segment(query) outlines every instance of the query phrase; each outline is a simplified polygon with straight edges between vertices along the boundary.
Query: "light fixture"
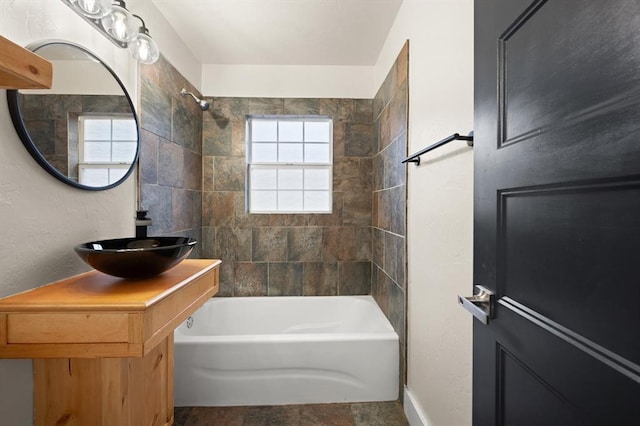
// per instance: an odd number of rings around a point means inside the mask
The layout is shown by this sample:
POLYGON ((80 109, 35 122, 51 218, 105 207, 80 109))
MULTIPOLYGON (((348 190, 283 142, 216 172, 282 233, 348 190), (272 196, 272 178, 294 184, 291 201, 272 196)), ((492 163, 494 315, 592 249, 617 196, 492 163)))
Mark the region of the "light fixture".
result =
POLYGON ((150 37, 149 32, 143 19, 137 15, 133 15, 134 17, 139 19, 142 23, 138 30, 137 36, 129 45, 129 49, 133 57, 139 62, 145 64, 151 64, 157 61, 159 57, 159 50, 157 45, 154 40, 150 37))
POLYGON ((71 0, 75 10, 84 16, 94 19, 99 19, 105 16, 110 12, 112 3, 111 0, 71 0))
POLYGON ((156 62, 159 57, 159 50, 157 45, 151 37, 144 21, 140 16, 131 14, 127 9, 124 0, 61 0, 68 6, 117 46, 121 48, 128 48, 133 57, 140 63, 149 64, 156 62), (135 17, 141 20, 143 26, 138 26, 135 17))
POLYGON ((117 0, 112 4, 110 13, 100 19, 101 24, 105 32, 114 39, 118 41, 127 43, 133 41, 138 34, 137 29, 138 28, 133 16, 126 8, 125 2, 121 0, 117 0))

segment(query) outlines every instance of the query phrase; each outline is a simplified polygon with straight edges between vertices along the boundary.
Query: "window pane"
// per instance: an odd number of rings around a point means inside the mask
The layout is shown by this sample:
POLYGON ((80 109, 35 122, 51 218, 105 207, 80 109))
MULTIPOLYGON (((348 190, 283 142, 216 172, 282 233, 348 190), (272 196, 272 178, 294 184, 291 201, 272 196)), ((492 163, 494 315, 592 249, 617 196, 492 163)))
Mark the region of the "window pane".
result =
POLYGON ((304 196, 304 211, 308 211, 323 212, 331 211, 331 206, 330 201, 329 192, 321 191, 305 191, 304 196))
POLYGON ((303 191, 278 191, 278 211, 285 212, 299 212, 303 210, 303 191))
POLYGON ((110 153, 111 144, 107 142, 84 142, 84 162, 107 162, 111 161, 111 151, 110 153))
POLYGON ((84 126, 84 139, 93 140, 111 140, 111 120, 105 119, 85 119, 83 124, 84 126))
POLYGON ((331 163, 330 154, 330 148, 329 144, 305 144, 304 163, 331 163))
POLYGON ((105 186, 109 184, 109 175, 108 168, 81 168, 80 173, 79 180, 81 184, 89 186, 105 186))
POLYGON ((133 141, 137 140, 137 131, 136 126, 134 120, 113 120, 113 140, 126 141, 133 141))
POLYGON ((251 136, 253 141, 262 142, 277 141, 277 134, 278 136, 277 127, 277 121, 253 120, 251 122, 251 136))
POLYGON ((303 169, 278 169, 278 189, 303 189, 303 169))
POLYGON ((303 142, 303 122, 279 121, 279 141, 298 142, 303 142))
POLYGON ((277 189, 276 181, 277 173, 277 169, 260 169, 252 168, 250 177, 252 178, 250 182, 253 189, 277 189))
POLYGON ((113 142, 112 145, 113 149, 111 161, 115 162, 124 163, 132 163, 133 159, 134 159, 137 146, 137 143, 133 142, 113 142))
POLYGON ((303 162, 303 144, 290 144, 279 144, 279 156, 278 161, 285 163, 299 163, 303 162))
POLYGON ((311 189, 314 190, 329 190, 329 176, 330 178, 329 170, 325 169, 305 169, 304 174, 305 190, 311 189))
POLYGON ((305 134, 305 142, 330 142, 330 122, 304 122, 305 134))
POLYGON ((277 205, 277 191, 251 191, 250 206, 251 211, 276 211, 277 205))
POLYGON ((262 116, 248 119, 250 128, 248 135, 249 151, 247 155, 249 166, 248 190, 249 194, 249 211, 253 213, 302 213, 306 212, 327 213, 332 212, 332 121, 323 117, 311 118, 287 116, 262 116))
POLYGON ((128 170, 129 169, 123 168, 110 168, 109 171, 109 184, 114 183, 118 181, 123 178, 126 174, 128 170))
POLYGON ((253 143, 252 146, 252 162, 277 162, 277 144, 265 143, 253 143))

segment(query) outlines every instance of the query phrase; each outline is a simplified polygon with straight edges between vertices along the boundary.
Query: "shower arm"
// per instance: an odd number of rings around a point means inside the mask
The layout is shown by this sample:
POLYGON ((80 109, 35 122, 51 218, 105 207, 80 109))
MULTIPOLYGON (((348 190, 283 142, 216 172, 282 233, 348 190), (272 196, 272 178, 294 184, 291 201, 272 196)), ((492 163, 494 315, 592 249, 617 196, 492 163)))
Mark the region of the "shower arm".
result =
POLYGON ((203 100, 199 98, 192 93, 183 88, 180 93, 183 96, 190 95, 203 111, 206 111, 209 107, 209 102, 203 100))
POLYGON ((183 88, 180 93, 184 96, 188 95, 192 97, 196 102, 200 102, 202 101, 191 92, 187 91, 183 88))

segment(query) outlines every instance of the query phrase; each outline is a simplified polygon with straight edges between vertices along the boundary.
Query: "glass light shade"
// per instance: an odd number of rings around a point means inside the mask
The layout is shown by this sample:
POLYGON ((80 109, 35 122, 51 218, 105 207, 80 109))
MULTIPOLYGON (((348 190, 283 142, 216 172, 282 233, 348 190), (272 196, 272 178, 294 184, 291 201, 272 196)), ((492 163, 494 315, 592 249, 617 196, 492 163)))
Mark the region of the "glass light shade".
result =
POLYGON ((112 0, 72 0, 71 2, 73 5, 74 9, 83 15, 93 19, 100 19, 110 13, 112 4, 112 0))
POLYGON ((116 40, 127 43, 133 41, 138 35, 138 23, 130 12, 121 6, 113 5, 110 13, 101 19, 102 26, 109 35, 116 40))
POLYGON ((151 64, 156 62, 159 57, 159 48, 153 39, 147 34, 141 31, 138 35, 136 39, 129 44, 129 49, 133 57, 139 62, 145 64, 151 64))

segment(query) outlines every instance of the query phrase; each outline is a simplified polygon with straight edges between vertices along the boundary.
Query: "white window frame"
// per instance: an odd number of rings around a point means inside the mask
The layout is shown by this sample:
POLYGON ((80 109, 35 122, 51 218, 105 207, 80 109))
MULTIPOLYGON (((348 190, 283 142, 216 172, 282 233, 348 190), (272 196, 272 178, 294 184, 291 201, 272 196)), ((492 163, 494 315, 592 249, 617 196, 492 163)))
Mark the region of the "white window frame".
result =
MULTIPOLYGON (((95 120, 110 120, 111 122, 121 120, 131 120, 135 121, 130 114, 83 114, 78 117, 78 137, 79 141, 78 148, 78 183, 83 184, 82 176, 84 171, 88 169, 107 169, 108 183, 105 185, 110 185, 118 181, 122 178, 120 172, 117 178, 112 178, 112 170, 123 170, 128 171, 133 162, 97 162, 85 161, 84 156, 84 146, 85 142, 84 135, 84 122, 86 119, 95 120)), ((113 137, 107 142, 105 139, 105 143, 110 143, 113 151, 113 137)))
POLYGON ((251 115, 246 118, 246 160, 247 164, 246 183, 246 200, 247 212, 251 214, 331 214, 333 210, 333 121, 331 117, 322 115, 305 116, 295 115, 251 115), (280 141, 278 136, 278 140, 264 143, 275 144, 278 151, 280 146, 289 143, 303 144, 303 160, 305 145, 320 144, 328 145, 329 153, 327 162, 289 162, 262 162, 253 160, 253 144, 258 142, 253 140, 251 124, 253 120, 284 122, 324 122, 329 124, 329 142, 310 142, 304 141, 304 135, 302 141, 280 141), (278 196, 276 196, 276 208, 268 210, 258 210, 253 208, 251 203, 252 197, 252 191, 263 191, 259 189, 254 189, 251 181, 252 171, 257 169, 268 170, 276 170, 276 175, 281 170, 302 170, 304 175, 304 170, 328 170, 328 189, 306 189, 303 181, 303 188, 294 190, 281 189, 277 186, 273 189, 264 189, 264 191, 274 191, 278 193, 290 191, 303 191, 303 210, 280 210, 278 204, 278 196), (304 210, 304 192, 322 192, 328 195, 327 209, 321 210, 304 210))

